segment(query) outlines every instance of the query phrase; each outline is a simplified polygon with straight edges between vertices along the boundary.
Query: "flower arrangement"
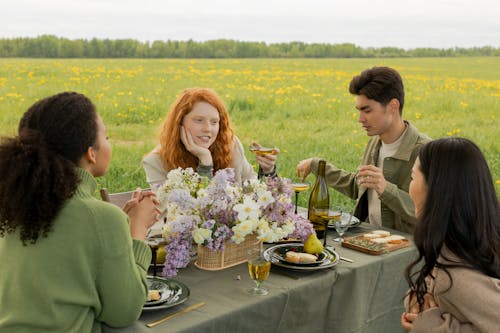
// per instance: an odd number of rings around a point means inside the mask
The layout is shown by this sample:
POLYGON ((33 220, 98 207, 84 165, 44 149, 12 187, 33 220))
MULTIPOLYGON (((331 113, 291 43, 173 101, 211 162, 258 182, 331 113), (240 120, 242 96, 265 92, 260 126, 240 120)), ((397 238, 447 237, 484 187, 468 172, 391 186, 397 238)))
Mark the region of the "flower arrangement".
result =
POLYGON ((162 232, 167 244, 165 248, 167 252, 163 274, 168 277, 176 276, 178 268, 186 267, 190 260, 190 251, 192 242, 205 246, 214 251, 224 251, 224 241, 231 241, 238 244, 244 241, 246 235, 255 233, 261 241, 274 242, 287 237, 305 241, 313 231, 312 224, 306 219, 294 213, 294 207, 291 198, 293 192, 289 178, 267 178, 263 180, 246 180, 241 187, 235 181, 233 168, 218 170, 212 179, 201 176, 191 168, 183 169, 179 168, 169 172, 166 181, 158 190, 158 198, 166 207, 167 221, 162 232))

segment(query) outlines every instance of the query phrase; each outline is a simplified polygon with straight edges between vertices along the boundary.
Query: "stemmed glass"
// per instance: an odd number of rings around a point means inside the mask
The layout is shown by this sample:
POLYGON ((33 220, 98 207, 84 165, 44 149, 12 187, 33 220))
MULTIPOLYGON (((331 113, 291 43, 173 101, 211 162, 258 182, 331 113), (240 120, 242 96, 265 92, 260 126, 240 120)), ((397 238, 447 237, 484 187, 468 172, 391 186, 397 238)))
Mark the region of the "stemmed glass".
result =
POLYGON ((295 214, 297 214, 298 210, 298 200, 299 194, 300 192, 308 190, 310 187, 309 183, 308 183, 295 182, 291 184, 293 189, 295 193, 295 214))
POLYGON ((336 207, 331 209, 329 213, 329 217, 330 215, 333 222, 333 225, 337 233, 338 233, 339 237, 335 238, 334 241, 339 242, 343 242, 343 236, 349 227, 352 219, 352 211, 348 209, 341 207, 336 207))
POLYGON ((261 286, 264 280, 266 280, 269 275, 271 263, 264 258, 263 253, 261 249, 250 249, 247 253, 248 267, 250 278, 255 282, 255 286, 247 290, 251 295, 266 295, 269 293, 268 289, 261 286))

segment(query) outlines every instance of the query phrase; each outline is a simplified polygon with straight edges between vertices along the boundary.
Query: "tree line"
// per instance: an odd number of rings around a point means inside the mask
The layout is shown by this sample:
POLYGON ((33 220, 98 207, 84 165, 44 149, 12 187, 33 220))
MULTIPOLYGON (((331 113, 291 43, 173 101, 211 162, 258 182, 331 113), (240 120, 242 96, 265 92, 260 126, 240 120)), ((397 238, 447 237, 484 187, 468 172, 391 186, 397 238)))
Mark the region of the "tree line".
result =
POLYGON ((335 44, 294 42, 280 43, 251 42, 222 39, 199 42, 191 40, 185 41, 168 40, 164 41, 142 42, 132 39, 70 39, 49 35, 44 35, 34 38, 6 38, 0 39, 0 57, 61 58, 371 58, 410 57, 450 57, 473 56, 500 56, 500 48, 489 46, 465 48, 458 47, 445 49, 433 48, 424 48, 406 49, 394 47, 373 47, 363 48, 350 43, 335 44))

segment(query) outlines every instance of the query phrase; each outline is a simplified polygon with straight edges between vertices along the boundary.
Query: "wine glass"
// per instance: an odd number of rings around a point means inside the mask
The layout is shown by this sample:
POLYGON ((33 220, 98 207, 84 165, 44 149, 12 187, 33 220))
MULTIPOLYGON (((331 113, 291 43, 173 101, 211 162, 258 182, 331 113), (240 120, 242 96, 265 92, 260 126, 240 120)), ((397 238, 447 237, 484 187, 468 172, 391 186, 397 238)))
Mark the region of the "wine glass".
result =
POLYGON ((270 271, 271 263, 264 258, 263 254, 261 249, 251 249, 247 251, 248 268, 251 279, 255 282, 255 286, 247 290, 251 295, 266 295, 269 293, 268 289, 261 286, 262 282, 267 279, 270 271))
POLYGON ((299 194, 300 192, 308 190, 310 187, 309 183, 295 182, 291 184, 293 189, 295 193, 295 214, 297 214, 298 210, 298 200, 299 194))
POLYGON ((270 154, 274 154, 276 148, 272 147, 274 148, 265 147, 255 143, 254 143, 249 146, 249 148, 250 152, 254 153, 256 155, 261 155, 259 156, 270 154))
POLYGON ((339 242, 343 242, 343 236, 349 227, 352 218, 352 214, 351 210, 341 207, 337 206, 329 211, 329 217, 335 229, 339 236, 333 240, 339 242))

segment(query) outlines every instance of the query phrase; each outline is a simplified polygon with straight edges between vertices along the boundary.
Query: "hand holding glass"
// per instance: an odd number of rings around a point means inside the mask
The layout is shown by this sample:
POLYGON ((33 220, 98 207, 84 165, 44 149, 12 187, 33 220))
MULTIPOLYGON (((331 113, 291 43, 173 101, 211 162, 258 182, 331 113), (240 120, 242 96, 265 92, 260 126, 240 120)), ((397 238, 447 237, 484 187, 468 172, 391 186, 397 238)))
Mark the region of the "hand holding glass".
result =
POLYGON ((266 280, 269 275, 271 263, 264 258, 261 249, 252 249, 247 252, 248 268, 251 279, 255 282, 255 286, 249 289, 248 292, 252 295, 267 295, 269 291, 265 288, 260 285, 266 280))

